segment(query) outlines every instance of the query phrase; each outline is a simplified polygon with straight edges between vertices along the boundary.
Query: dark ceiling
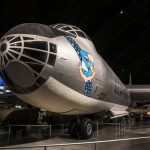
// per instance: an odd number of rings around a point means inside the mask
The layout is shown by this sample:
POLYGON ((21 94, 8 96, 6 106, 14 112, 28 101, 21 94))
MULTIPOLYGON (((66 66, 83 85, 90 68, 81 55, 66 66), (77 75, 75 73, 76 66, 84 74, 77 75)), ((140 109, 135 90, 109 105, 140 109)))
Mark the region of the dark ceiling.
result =
POLYGON ((15 26, 22 23, 31 22, 36 22, 48 25, 58 23, 65 23, 75 25, 85 31, 91 38, 96 46, 97 50, 100 54, 112 68, 115 72, 126 85, 128 83, 129 73, 133 74, 132 75, 132 79, 134 84, 150 84, 150 0, 85 0, 22 0, 5 0, 1 1, 1 5, 0 9, 1 13, 0 22, 0 36, 1 36, 10 29, 15 26))

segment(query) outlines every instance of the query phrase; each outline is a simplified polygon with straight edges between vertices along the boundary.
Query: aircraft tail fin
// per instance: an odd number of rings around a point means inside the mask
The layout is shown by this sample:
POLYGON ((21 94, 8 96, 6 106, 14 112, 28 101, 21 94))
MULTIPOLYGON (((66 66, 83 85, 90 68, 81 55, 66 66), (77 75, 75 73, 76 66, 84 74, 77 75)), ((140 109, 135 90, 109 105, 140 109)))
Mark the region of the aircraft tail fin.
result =
POLYGON ((129 85, 132 85, 132 76, 130 72, 129 77, 129 85))

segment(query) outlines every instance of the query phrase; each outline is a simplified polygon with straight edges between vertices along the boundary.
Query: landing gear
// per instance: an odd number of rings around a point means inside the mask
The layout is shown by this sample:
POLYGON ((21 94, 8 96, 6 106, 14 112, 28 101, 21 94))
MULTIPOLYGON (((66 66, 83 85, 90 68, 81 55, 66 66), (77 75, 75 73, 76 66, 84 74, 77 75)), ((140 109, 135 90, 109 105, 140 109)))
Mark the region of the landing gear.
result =
POLYGON ((69 127, 68 129, 69 133, 72 138, 76 138, 87 139, 91 137, 93 132, 93 128, 92 121, 90 119, 86 118, 81 118, 83 119, 75 119, 71 122, 69 127))
POLYGON ((70 124, 68 128, 68 130, 70 137, 74 138, 78 138, 79 137, 78 130, 78 123, 76 119, 73 119, 70 124))
POLYGON ((92 121, 90 119, 86 118, 85 118, 80 121, 79 130, 79 134, 82 140, 83 139, 87 139, 91 137, 93 132, 93 128, 92 121))

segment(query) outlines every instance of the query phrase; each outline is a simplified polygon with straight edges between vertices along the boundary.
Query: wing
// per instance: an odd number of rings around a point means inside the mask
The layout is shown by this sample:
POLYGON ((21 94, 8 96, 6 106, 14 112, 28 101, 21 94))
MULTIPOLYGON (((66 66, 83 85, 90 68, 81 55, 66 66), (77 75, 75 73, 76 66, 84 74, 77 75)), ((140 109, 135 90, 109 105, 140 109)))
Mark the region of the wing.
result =
POLYGON ((150 85, 126 85, 126 87, 128 90, 130 94, 131 98, 131 100, 132 102, 137 101, 144 101, 148 102, 146 101, 150 102, 150 85))
POLYGON ((110 110, 113 116, 109 118, 112 119, 117 118, 129 115, 129 112, 127 111, 122 111, 114 110, 110 110))

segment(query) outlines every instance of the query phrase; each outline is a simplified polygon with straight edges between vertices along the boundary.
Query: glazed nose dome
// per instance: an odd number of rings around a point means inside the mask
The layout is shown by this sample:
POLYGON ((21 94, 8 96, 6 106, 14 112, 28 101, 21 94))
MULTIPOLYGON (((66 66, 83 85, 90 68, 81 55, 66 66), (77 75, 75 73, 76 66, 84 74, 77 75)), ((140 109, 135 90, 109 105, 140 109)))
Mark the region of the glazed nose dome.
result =
POLYGON ((33 91, 37 89, 43 85, 46 81, 53 73, 53 68, 55 64, 56 60, 57 50, 56 44, 51 43, 52 38, 57 36, 58 32, 57 32, 53 29, 45 25, 37 24, 25 23, 27 24, 22 24, 17 26, 13 28, 4 35, 0 40, 0 68, 2 76, 2 77, 12 91, 16 93, 28 93, 33 91))
MULTIPOLYGON (((7 36, 3 37, 0 41, 0 64, 2 75, 5 81, 11 89, 12 90, 17 93, 22 93, 30 91, 32 91, 31 89, 39 88, 37 87, 36 81, 40 74, 44 66, 44 61, 46 60, 47 56, 47 54, 41 55, 43 61, 39 62, 40 58, 36 60, 34 57, 35 54, 36 56, 38 52, 34 51, 34 48, 29 46, 34 42, 34 38, 28 37, 22 37, 17 35, 10 35, 12 36, 7 36), (28 45, 28 49, 25 48, 25 45, 28 45), (33 56, 30 55, 32 54, 33 56)), ((44 78, 43 81, 45 81, 44 78)))

